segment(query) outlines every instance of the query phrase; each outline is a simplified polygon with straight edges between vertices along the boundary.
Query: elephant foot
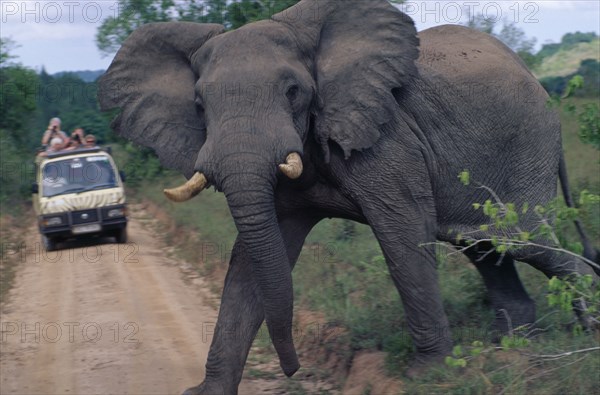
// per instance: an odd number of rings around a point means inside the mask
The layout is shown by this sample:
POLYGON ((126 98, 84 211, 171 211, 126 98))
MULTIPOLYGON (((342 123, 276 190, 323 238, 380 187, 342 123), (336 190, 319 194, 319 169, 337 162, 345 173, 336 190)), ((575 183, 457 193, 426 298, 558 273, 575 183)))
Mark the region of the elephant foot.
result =
POLYGON ((405 372, 405 376, 410 379, 417 379, 427 372, 430 368, 441 367, 445 365, 445 357, 452 354, 453 343, 449 338, 439 344, 436 349, 429 348, 429 351, 417 351, 415 356, 409 367, 405 372))
POLYGON ((579 323, 585 332, 589 333, 593 333, 600 330, 600 323, 595 319, 592 314, 588 311, 589 307, 586 302, 582 299, 577 299, 572 302, 573 308, 576 314, 579 323))
POLYGON ((430 368, 440 367, 444 366, 445 362, 444 362, 446 355, 450 355, 450 351, 444 355, 429 356, 431 355, 418 355, 411 364, 409 368, 405 371, 404 375, 408 378, 413 380, 422 377, 430 368))
POLYGON ((231 390, 227 390, 221 385, 217 383, 211 382, 203 382, 203 383, 195 387, 190 388, 186 389, 182 395, 237 395, 237 389, 231 390))
POLYGON ((496 317, 492 329, 492 342, 499 343, 504 336, 508 336, 517 335, 526 337, 534 334, 535 330, 534 326, 536 319, 535 306, 532 301, 525 301, 523 304, 517 307, 513 306, 509 309, 503 308, 496 308, 496 317))

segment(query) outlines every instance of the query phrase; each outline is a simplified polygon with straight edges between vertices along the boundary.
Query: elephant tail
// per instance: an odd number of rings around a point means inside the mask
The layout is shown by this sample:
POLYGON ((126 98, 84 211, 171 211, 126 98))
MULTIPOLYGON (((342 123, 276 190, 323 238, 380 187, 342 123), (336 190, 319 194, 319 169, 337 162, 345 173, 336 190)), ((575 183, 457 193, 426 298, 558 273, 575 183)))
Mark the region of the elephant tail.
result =
MULTIPOLYGON (((600 275, 600 257, 600 250, 594 248, 592 244, 584 230, 580 220, 577 217, 574 221, 576 228, 582 242, 584 248, 583 252, 583 256, 587 259, 598 264, 592 267, 596 274, 600 275)), ((564 198, 567 206, 571 208, 575 207, 569 186, 567 174, 566 164, 564 156, 564 152, 561 152, 559 167, 559 178, 564 198)))

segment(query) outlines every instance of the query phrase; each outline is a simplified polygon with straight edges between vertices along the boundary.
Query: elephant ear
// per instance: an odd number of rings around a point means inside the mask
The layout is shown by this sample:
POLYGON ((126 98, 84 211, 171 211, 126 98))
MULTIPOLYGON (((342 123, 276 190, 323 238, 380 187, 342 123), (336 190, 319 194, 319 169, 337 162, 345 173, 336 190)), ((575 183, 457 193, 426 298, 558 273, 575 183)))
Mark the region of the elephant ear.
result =
POLYGON ((99 101, 102 110, 121 109, 120 114, 113 120, 112 127, 118 134, 139 144, 153 149, 164 166, 178 170, 187 177, 191 177, 197 154, 206 138, 206 132, 202 113, 196 108, 194 89, 197 77, 190 65, 190 58, 206 41, 224 31, 223 25, 182 22, 167 22, 143 25, 132 33, 119 50, 108 70, 99 80, 99 101))
POLYGON ((416 60, 419 54, 418 48, 419 42, 413 21, 407 16, 384 0, 357 0, 322 2, 315 0, 304 0, 293 7, 274 16, 274 20, 287 24, 295 33, 305 53, 312 54, 319 93, 319 106, 315 123, 316 134, 328 157, 327 141, 332 139, 341 147, 347 159, 352 150, 362 150, 370 147, 379 139, 381 126, 389 122, 398 107, 392 91, 401 87, 417 75, 416 60))

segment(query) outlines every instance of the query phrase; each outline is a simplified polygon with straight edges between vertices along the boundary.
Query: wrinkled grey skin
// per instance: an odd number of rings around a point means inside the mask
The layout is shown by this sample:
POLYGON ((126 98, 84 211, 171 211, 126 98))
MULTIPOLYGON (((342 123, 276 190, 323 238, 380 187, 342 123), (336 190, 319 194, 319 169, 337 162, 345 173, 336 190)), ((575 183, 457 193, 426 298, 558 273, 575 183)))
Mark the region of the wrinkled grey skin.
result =
MULTIPOLYGON (((562 155, 559 118, 546 107, 547 96, 534 77, 508 48, 488 35, 456 26, 437 27, 417 34, 412 21, 385 1, 321 2, 306 0, 268 20, 225 33, 222 26, 187 23, 150 24, 140 28, 128 38, 99 85, 102 109, 121 108, 121 113, 113 125, 121 135, 155 150, 164 165, 181 171, 189 178, 196 170, 204 173, 210 184, 225 194, 239 233, 226 279, 216 331, 207 362, 205 381, 186 394, 236 393, 251 343, 262 321, 266 320, 284 372, 291 376, 299 367, 291 335, 293 300, 291 272, 309 230, 323 218, 338 217, 369 224, 379 242, 402 300, 417 352, 416 367, 438 359, 451 349, 450 333, 439 292, 434 248, 422 245, 440 240, 455 243, 457 234, 469 232, 478 239, 492 236, 478 230, 487 219, 471 205, 492 198, 489 192, 473 184, 466 187, 456 178, 461 171, 469 169, 472 179, 494 190, 504 202, 545 204, 554 198, 562 155), (291 152, 301 153, 305 170, 298 180, 288 180, 277 168, 291 152)), ((585 264, 548 250, 522 249, 500 258, 485 245, 468 253, 482 275, 498 315, 496 327, 503 330, 534 321, 535 308, 515 272, 514 260, 526 261, 549 276, 592 272, 585 264)), ((537 219, 531 210, 521 218, 521 229, 533 229, 537 219)))

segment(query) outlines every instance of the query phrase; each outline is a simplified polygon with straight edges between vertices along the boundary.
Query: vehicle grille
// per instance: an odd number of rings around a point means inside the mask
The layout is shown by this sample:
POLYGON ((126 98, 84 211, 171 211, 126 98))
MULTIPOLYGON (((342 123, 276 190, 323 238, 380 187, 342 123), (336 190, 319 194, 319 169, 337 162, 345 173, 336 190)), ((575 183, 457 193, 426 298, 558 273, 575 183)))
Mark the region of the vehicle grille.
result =
POLYGON ((98 212, 95 208, 90 210, 73 211, 72 216, 72 222, 75 226, 75 224, 80 224, 93 222, 97 222, 98 220, 98 212))

